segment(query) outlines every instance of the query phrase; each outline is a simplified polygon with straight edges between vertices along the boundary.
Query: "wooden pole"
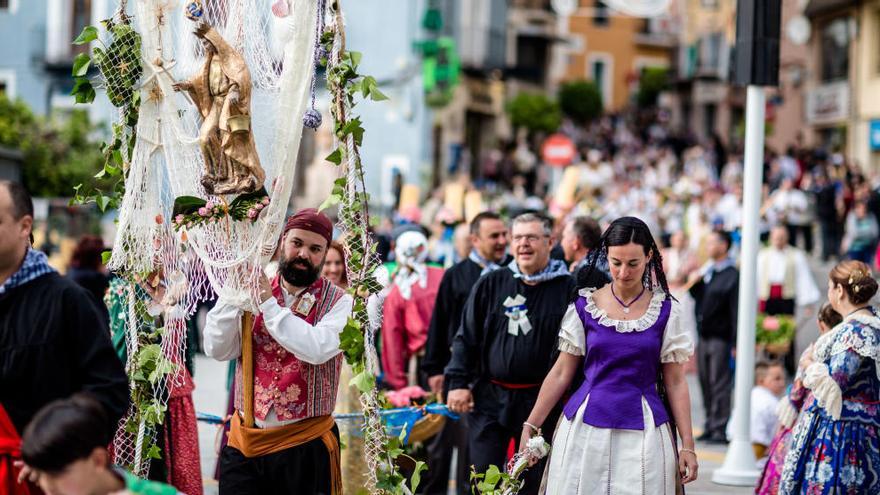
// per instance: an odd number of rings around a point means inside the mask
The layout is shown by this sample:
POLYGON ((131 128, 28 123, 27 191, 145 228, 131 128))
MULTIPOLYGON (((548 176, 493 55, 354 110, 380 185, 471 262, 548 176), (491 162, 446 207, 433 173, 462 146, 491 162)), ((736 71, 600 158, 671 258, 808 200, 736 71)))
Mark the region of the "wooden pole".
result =
POLYGON ((254 364, 253 341, 253 329, 254 317, 253 313, 245 311, 242 316, 242 330, 241 339, 242 361, 242 403, 244 419, 244 426, 250 428, 254 428, 254 364))

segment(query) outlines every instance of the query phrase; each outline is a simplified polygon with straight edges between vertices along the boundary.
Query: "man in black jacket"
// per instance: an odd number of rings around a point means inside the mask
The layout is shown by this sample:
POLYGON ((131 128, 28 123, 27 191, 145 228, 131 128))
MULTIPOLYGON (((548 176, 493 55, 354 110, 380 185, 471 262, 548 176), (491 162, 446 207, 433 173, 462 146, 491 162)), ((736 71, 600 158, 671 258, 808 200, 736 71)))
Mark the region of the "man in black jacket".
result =
POLYGON ((725 232, 712 232, 707 240, 706 247, 711 260, 707 268, 694 273, 689 281, 692 285, 690 291, 696 302, 696 317, 699 340, 697 348, 697 367, 706 415, 705 429, 699 440, 715 443, 726 443, 726 425, 730 415, 733 374, 730 362, 736 338, 737 322, 739 272, 728 254, 731 244, 731 237, 725 232))
MULTIPOLYGON (((450 359, 453 339, 460 325, 466 301, 473 287, 482 274, 507 265, 510 259, 507 253, 508 242, 508 227, 499 215, 493 212, 481 212, 470 222, 470 238, 473 249, 468 258, 456 264, 446 271, 439 287, 434 310, 428 332, 428 336, 421 368, 428 377, 429 385, 433 393, 445 395, 444 370, 450 359)), ((456 472, 458 494, 469 494, 469 466, 467 462, 467 417, 463 415, 459 421, 447 420, 443 429, 428 446, 428 464, 430 468, 420 492, 426 494, 446 494, 448 490, 448 480, 453 449, 458 448, 458 464, 456 472)))
MULTIPOLYGON (((89 294, 73 282, 61 276, 48 265, 45 254, 30 247, 33 221, 33 203, 27 191, 18 183, 0 180, 0 414, 6 414, 19 435, 39 409, 51 401, 68 397, 78 392, 89 393, 103 405, 114 428, 129 405, 127 378, 122 364, 113 350, 108 329, 89 294)), ((6 441, 18 442, 16 437, 6 441)))

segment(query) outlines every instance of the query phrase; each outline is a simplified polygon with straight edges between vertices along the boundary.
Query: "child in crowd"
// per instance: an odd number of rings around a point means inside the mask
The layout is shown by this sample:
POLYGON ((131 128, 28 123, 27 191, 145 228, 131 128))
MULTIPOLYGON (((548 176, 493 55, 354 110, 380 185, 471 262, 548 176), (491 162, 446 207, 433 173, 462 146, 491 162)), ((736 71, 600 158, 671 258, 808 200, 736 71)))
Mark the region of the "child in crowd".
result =
POLYGON ((118 495, 122 494, 139 495, 178 495, 177 490, 167 485, 142 480, 112 465, 107 447, 112 440, 107 433, 107 415, 100 403, 87 394, 77 394, 70 398, 52 402, 39 411, 25 430, 22 441, 22 459, 37 477, 37 484, 48 495, 118 495))
MULTIPOLYGON (((755 370, 755 385, 751 392, 751 403, 750 426, 751 439, 757 460, 763 458, 774 436, 777 421, 776 410, 778 406, 779 399, 786 387, 784 366, 780 363, 762 361, 757 364, 755 370)), ((728 440, 732 438, 732 422, 728 422, 727 431, 728 440)))
POLYGON ((756 366, 755 374, 756 384, 751 393, 751 438, 757 459, 763 458, 775 432, 777 420, 776 411, 779 400, 786 387, 784 366, 777 362, 759 362, 756 366))

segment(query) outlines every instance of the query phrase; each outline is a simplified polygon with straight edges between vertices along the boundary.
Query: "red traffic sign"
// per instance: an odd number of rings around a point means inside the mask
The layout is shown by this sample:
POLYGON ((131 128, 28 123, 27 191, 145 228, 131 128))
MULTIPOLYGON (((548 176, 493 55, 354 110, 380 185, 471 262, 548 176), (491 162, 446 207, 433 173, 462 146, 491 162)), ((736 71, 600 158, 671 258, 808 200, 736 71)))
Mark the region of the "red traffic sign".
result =
POLYGON ((563 134, 559 133, 550 136, 545 140, 542 146, 542 158, 545 163, 558 167, 564 167, 571 164, 577 153, 576 148, 572 140, 563 134))

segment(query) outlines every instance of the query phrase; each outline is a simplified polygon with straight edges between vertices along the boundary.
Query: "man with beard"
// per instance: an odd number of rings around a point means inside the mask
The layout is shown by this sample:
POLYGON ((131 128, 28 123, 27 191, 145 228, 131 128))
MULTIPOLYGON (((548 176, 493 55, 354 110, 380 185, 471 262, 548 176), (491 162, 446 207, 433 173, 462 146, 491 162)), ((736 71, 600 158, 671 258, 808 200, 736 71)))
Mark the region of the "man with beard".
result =
MULTIPOLYGON (((509 443, 519 441, 526 420, 537 399, 541 384, 553 365, 557 354, 559 328, 576 284, 564 261, 550 259, 551 246, 555 243, 552 235, 553 221, 543 215, 527 213, 515 218, 512 223, 512 241, 514 260, 506 269, 498 269, 479 278, 466 303, 461 325, 454 339, 451 360, 445 370, 445 379, 449 387, 448 404, 451 410, 458 413, 469 412, 469 463, 483 473, 491 464, 503 469, 509 443)), ((543 461, 524 474, 525 485, 521 493, 537 493, 543 469, 543 461)), ((551 438, 557 412, 545 420, 546 438, 551 438)))
MULTIPOLYGON (((421 369, 427 377, 431 391, 440 396, 445 396, 443 372, 451 357, 452 342, 461 322, 461 318, 467 298, 480 276, 505 266, 511 261, 507 253, 508 241, 508 227, 497 213, 487 211, 477 214, 470 224, 470 241, 473 247, 467 259, 456 264, 443 274, 428 332, 428 337, 421 369)), ((453 449, 458 449, 458 459, 456 471, 457 492, 462 495, 470 493, 469 484, 470 469, 467 463, 467 420, 465 415, 458 421, 447 420, 441 433, 436 436, 427 447, 429 471, 424 476, 422 494, 447 494, 450 467, 453 449)))
MULTIPOLYGON (((352 308, 353 298, 324 278, 319 277, 332 236, 332 224, 328 218, 314 209, 304 209, 288 218, 281 241, 281 255, 278 274, 271 281, 263 275, 260 281, 260 313, 256 316, 253 329, 254 405, 255 427, 249 428, 241 423, 242 399, 239 391, 236 397, 228 444, 220 453, 219 494, 303 493, 341 494, 338 431, 332 417, 336 399, 342 355, 339 348, 340 336, 352 308)), ((209 314, 204 332, 205 354, 219 360, 241 359, 241 309, 222 296, 215 307, 209 314)), ((236 390, 241 390, 242 375, 239 362, 236 390)))

